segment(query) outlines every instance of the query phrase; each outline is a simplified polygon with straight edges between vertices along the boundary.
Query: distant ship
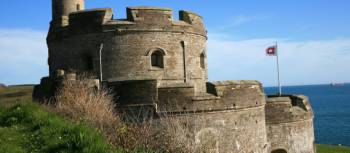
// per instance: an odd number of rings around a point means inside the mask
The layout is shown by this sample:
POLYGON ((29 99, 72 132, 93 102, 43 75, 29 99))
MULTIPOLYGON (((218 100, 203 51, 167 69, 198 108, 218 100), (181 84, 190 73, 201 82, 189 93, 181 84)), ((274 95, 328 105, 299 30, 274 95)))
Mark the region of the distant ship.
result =
POLYGON ((346 84, 344 83, 332 83, 329 85, 336 87, 344 86, 346 84))

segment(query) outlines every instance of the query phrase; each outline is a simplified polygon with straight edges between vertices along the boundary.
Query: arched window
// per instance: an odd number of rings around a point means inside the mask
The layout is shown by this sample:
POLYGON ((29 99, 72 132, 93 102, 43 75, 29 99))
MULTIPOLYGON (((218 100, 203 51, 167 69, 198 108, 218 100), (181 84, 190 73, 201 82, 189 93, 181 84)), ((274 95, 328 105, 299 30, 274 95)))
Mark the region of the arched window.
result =
POLYGON ((284 149, 277 149, 275 150, 274 150, 270 153, 286 153, 288 152, 284 149))
POLYGON ((158 50, 154 51, 151 55, 151 66, 154 67, 164 68, 164 56, 162 52, 163 51, 158 50))
POLYGON ((200 54, 200 67, 203 69, 205 69, 205 53, 204 52, 200 54))

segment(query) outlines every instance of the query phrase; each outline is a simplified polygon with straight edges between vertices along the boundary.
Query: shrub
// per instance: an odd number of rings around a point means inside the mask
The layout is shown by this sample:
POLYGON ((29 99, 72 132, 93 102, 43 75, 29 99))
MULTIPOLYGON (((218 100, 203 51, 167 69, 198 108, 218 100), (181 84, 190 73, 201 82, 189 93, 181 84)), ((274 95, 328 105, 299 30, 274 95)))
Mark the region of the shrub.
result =
POLYGON ((91 82, 89 78, 82 77, 76 81, 64 80, 57 93, 55 97, 55 107, 58 112, 71 119, 75 121, 79 121, 84 120, 90 121, 96 125, 100 129, 104 129, 104 126, 108 126, 110 122, 118 119, 114 112, 114 107, 113 98, 109 91, 105 90, 97 90, 91 87, 91 82))
POLYGON ((145 141, 150 129, 145 126, 139 126, 135 124, 123 122, 120 118, 120 116, 115 110, 115 102, 109 89, 105 89, 97 90, 91 86, 91 79, 85 75, 79 77, 74 81, 64 79, 53 101, 49 102, 48 108, 53 111, 58 113, 70 119, 75 122, 85 122, 93 126, 109 140, 111 144, 124 148, 127 152, 138 152, 142 149, 142 152, 149 152, 148 145, 144 144, 145 141))
MULTIPOLYGON (((118 114, 115 110, 115 102, 111 93, 110 90, 106 89, 97 90, 91 87, 91 78, 83 76, 74 81, 63 80, 62 85, 59 89, 55 97, 55 101, 50 103, 51 104, 50 108, 56 112, 65 116, 76 122, 86 122, 96 128, 100 132, 114 145, 122 148, 129 152, 175 152, 180 153, 205 152, 205 148, 197 146, 194 141, 195 137, 194 120, 200 121, 199 117, 194 117, 189 114, 182 114, 181 117, 174 117, 170 114, 165 114, 159 119, 149 120, 140 124, 135 123, 125 122, 121 119, 121 114, 118 114)), ((126 120, 135 121, 139 121, 139 118, 144 116, 132 116, 128 115, 122 116, 135 117, 126 120)), ((143 114, 144 110, 140 107, 139 112, 133 112, 138 115, 143 114)), ((144 115, 150 115, 148 112, 144 115)))

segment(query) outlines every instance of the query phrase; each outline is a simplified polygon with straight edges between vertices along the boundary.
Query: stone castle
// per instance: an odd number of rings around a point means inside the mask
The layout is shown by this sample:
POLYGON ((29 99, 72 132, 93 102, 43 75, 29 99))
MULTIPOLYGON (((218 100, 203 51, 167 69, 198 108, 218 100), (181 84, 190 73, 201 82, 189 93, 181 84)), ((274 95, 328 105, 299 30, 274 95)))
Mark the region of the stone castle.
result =
POLYGON ((90 72, 96 76, 95 84, 102 84, 114 89, 118 100, 118 109, 123 110, 136 111, 141 109, 150 111, 156 116, 161 117, 163 113, 170 114, 171 118, 193 117, 192 127, 195 134, 194 142, 200 146, 203 138, 209 136, 214 138, 215 144, 209 150, 210 152, 231 153, 315 153, 313 119, 313 113, 307 97, 298 95, 266 96, 260 83, 256 81, 230 81, 208 82, 207 55, 206 45, 207 34, 202 17, 192 12, 184 11, 179 11, 179 20, 174 20, 172 9, 149 7, 128 7, 126 19, 114 19, 112 8, 84 9, 84 0, 52 0, 52 20, 47 38, 48 52, 49 77, 42 78, 41 83, 35 87, 34 98, 40 98, 53 95, 46 91, 53 90, 56 83, 56 78, 64 75, 73 80, 81 73, 90 72), (199 116, 205 119, 200 121, 196 120, 194 116, 199 116))

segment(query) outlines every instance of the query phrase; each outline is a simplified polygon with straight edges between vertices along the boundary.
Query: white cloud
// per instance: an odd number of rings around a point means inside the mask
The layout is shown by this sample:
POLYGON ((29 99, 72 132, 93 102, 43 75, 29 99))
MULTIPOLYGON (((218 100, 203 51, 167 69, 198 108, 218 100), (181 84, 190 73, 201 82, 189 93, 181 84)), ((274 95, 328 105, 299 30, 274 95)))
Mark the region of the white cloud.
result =
POLYGON ((258 21, 265 20, 269 18, 269 16, 263 15, 250 15, 252 16, 244 15, 237 15, 239 16, 234 16, 233 18, 229 20, 230 21, 219 28, 224 29, 229 28, 241 25, 252 22, 258 21))
POLYGON ((46 32, 38 31, 27 29, 0 29, 0 82, 7 84, 39 83, 41 77, 47 75, 48 68, 46 62, 47 64, 47 50, 45 36, 46 38, 46 32))
POLYGON ((270 57, 265 55, 265 50, 268 46, 273 45, 275 40, 279 40, 279 46, 281 74, 282 83, 287 85, 304 84, 313 84, 334 82, 343 82, 350 81, 350 39, 319 40, 301 41, 295 41, 283 39, 268 38, 264 39, 238 40, 231 40, 214 35, 213 37, 209 37, 208 47, 209 69, 209 80, 216 80, 243 79, 251 79, 258 80, 269 86, 276 85, 276 61, 275 57, 270 57))

